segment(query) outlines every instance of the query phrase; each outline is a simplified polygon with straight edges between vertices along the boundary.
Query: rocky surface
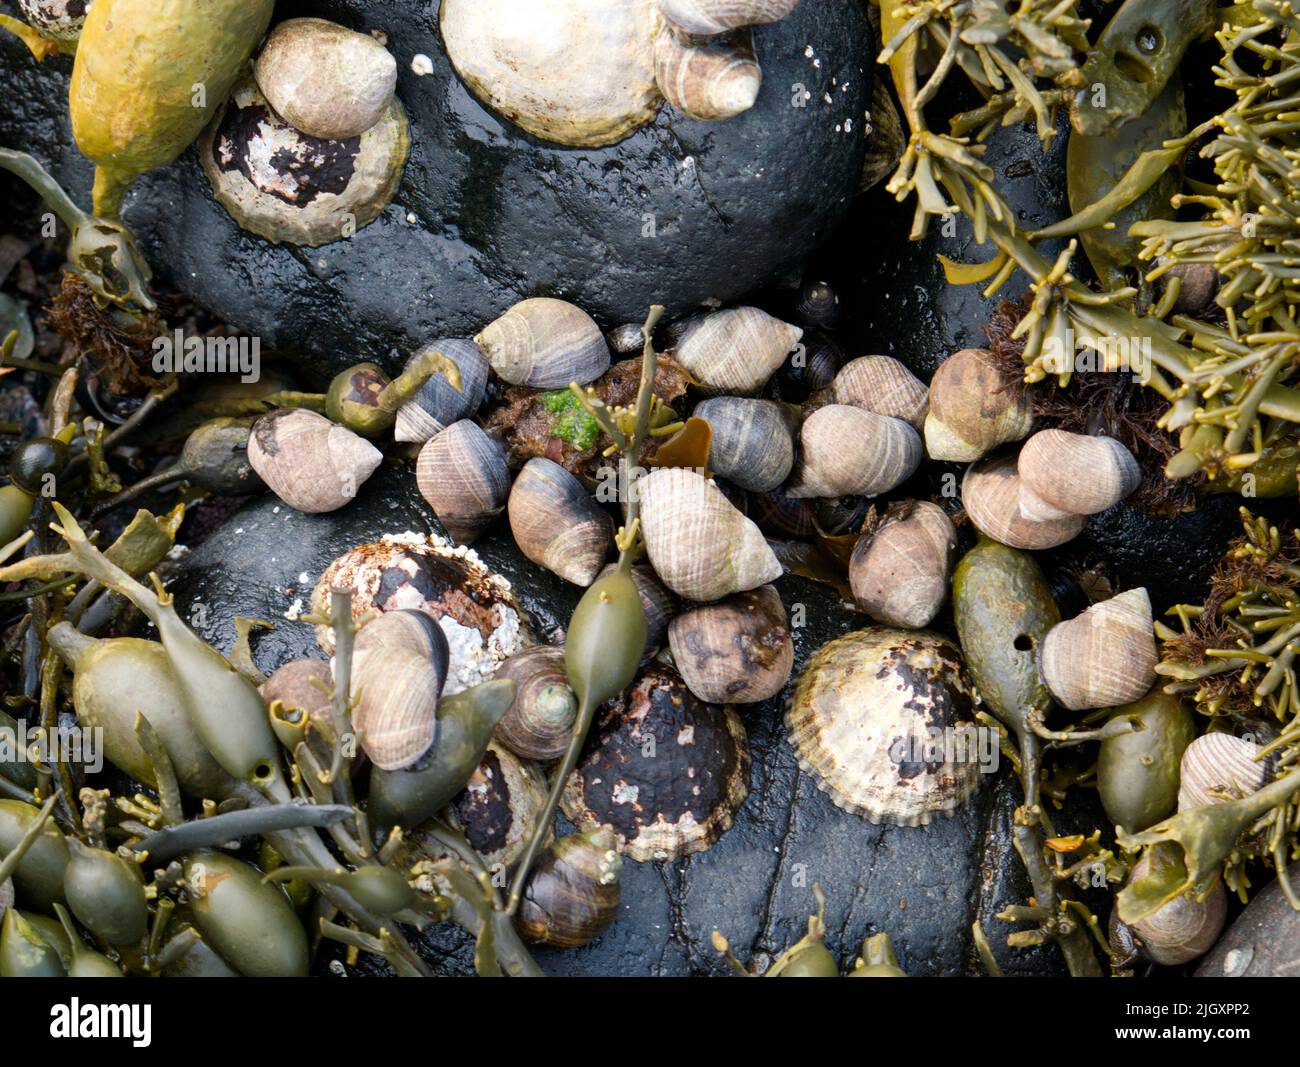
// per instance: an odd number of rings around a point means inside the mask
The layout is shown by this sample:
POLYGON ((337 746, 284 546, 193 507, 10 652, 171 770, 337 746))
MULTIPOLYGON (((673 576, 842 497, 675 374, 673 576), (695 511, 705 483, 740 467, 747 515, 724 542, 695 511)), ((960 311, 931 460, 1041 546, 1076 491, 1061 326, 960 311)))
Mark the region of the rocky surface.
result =
MULTIPOLYGON (((903 966, 918 976, 979 973, 969 931, 978 915, 1008 974, 1054 974, 1061 967, 1054 949, 1014 953, 1003 945, 1008 926, 993 918, 1008 902, 1023 901, 1027 893, 1007 830, 1020 790, 1005 765, 957 815, 923 828, 876 827, 834 807, 808 776, 800 774, 781 719, 786 695, 741 710, 753 752, 752 790, 733 827, 712 850, 674 864, 624 864, 621 918, 596 944, 575 953, 540 952, 538 958, 548 973, 571 975, 680 975, 723 972, 708 942, 712 929, 724 930, 741 958, 764 962, 802 935, 816 882, 826 891, 829 948, 847 965, 867 935, 884 930, 894 937, 903 966)), ((254 636, 254 658, 265 672, 298 655, 319 655, 310 625, 284 617, 296 600, 305 606, 318 575, 341 551, 386 533, 437 530, 407 471, 384 469, 364 486, 358 500, 339 514, 302 516, 267 495, 249 504, 189 557, 174 588, 179 609, 190 618, 201 603, 209 624, 203 634, 221 649, 230 648, 235 614, 276 621, 277 629, 254 636)), ((545 635, 568 619, 579 591, 524 560, 514 548, 504 524, 499 522, 475 549, 509 580, 545 635)), ((796 673, 817 646, 867 621, 843 609, 829 589, 792 577, 777 583, 785 604, 805 604, 807 625, 795 631, 796 673)), ((436 927, 422 940, 428 959, 452 974, 472 968, 469 940, 452 927, 436 927)), ((1098 815, 1070 808, 1060 816, 1059 827, 1091 828, 1098 815)))
MULTIPOLYGON (((1300 974, 1300 914, 1288 902, 1277 879, 1261 888, 1194 971, 1196 977, 1295 977, 1300 974)), ((1300 863, 1289 867, 1289 876, 1293 885, 1300 884, 1300 863)))
MULTIPOLYGON (((708 300, 731 301, 772 278, 790 273, 844 220, 861 167, 873 67, 871 33, 860 0, 817 0, 753 34, 765 81, 755 108, 726 123, 697 122, 664 105, 654 122, 613 147, 568 150, 532 139, 479 103, 458 80, 444 54, 438 27, 438 3, 410 0, 318 0, 277 5, 276 19, 308 14, 333 19, 359 30, 383 29, 399 66, 398 94, 411 118, 412 152, 394 204, 354 237, 315 249, 278 246, 241 231, 212 197, 194 150, 137 183, 125 212, 159 276, 240 330, 260 337, 264 346, 305 356, 329 374, 360 359, 388 360, 438 336, 471 335, 520 297, 545 294, 573 299, 607 326, 641 320, 652 301, 683 313, 708 300), (410 67, 414 55, 428 55, 433 73, 418 78, 410 67), (807 106, 791 106, 806 91, 807 106)), ((36 64, 12 35, 0 35, 0 144, 31 150, 85 205, 92 171, 71 140, 66 101, 68 58, 36 64)))

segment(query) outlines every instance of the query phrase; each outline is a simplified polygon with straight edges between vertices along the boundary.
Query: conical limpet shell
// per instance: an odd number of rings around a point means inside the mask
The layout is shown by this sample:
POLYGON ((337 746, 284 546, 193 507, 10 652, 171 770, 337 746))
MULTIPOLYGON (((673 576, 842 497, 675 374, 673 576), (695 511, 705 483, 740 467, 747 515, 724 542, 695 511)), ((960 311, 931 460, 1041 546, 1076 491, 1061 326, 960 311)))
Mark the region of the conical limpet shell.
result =
POLYGON ((973 714, 977 699, 956 647, 944 637, 925 631, 904 631, 875 627, 847 634, 823 646, 809 661, 797 684, 785 720, 802 770, 815 776, 818 786, 839 807, 878 823, 912 826, 927 824, 937 814, 951 814, 978 789, 983 759, 997 760, 997 752, 985 753, 973 714))

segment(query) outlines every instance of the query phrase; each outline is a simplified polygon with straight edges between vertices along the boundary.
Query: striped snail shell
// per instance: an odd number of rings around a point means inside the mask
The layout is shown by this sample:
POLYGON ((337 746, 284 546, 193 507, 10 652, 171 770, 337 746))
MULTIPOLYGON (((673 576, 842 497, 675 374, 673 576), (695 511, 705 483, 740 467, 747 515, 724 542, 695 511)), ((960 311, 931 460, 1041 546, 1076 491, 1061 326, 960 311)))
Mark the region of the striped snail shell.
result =
POLYGON ((508 383, 540 389, 564 389, 572 382, 585 385, 600 377, 610 367, 610 353, 603 335, 592 318, 574 304, 554 298, 528 298, 516 304, 482 330, 474 339, 497 374, 508 383))
POLYGON ((694 34, 717 34, 743 26, 775 22, 790 14, 800 0, 657 0, 660 11, 673 24, 694 34))
POLYGON ((899 485, 914 473, 923 458, 923 449, 919 435, 909 424, 901 420, 848 405, 831 404, 818 409, 805 420, 800 432, 801 458, 786 494, 793 497, 877 496, 899 485))
POLYGON ((668 102, 691 117, 704 120, 720 120, 730 118, 749 110, 755 104, 762 82, 762 72, 751 50, 726 43, 688 36, 666 24, 660 30, 653 45, 656 77, 660 91, 668 102))
POLYGON ((859 407, 884 415, 902 419, 919 431, 923 428, 928 407, 929 390, 899 361, 890 356, 868 355, 851 360, 840 369, 833 382, 833 403, 859 407))
POLYGON ((739 307, 711 313, 690 326, 677 344, 674 356, 706 390, 747 395, 757 393, 778 369, 803 335, 802 330, 753 307, 739 307))
POLYGON ((563 647, 534 644, 502 663, 496 678, 513 680, 517 686, 515 700, 496 727, 495 737, 519 757, 545 762, 558 759, 567 749, 577 712, 577 700, 567 681, 563 647))
POLYGON ((394 426, 394 440, 401 442, 425 442, 452 423, 472 416, 482 403, 486 390, 490 368, 480 349, 471 339, 447 339, 436 341, 423 347, 411 357, 412 362, 432 351, 444 355, 457 365, 461 376, 461 389, 456 391, 443 374, 434 374, 424 384, 412 399, 397 409, 394 426))
POLYGON ((1221 732, 1212 732, 1197 738, 1185 749, 1181 760, 1178 810, 1182 811, 1251 795, 1264 786, 1270 777, 1267 761, 1256 759, 1262 747, 1251 741, 1221 732))
POLYGON ((686 599, 705 602, 766 584, 783 575, 782 567, 755 524, 739 512, 715 485, 696 472, 680 468, 658 468, 635 483, 641 499, 641 522, 649 559, 657 575, 669 589, 686 599))
POLYGON ((613 540, 614 525, 611 517, 596 503, 577 479, 556 462, 536 456, 521 469, 510 491, 507 506, 511 529, 518 547, 531 560, 576 585, 590 586, 603 565, 613 540))
POLYGON ((961 492, 963 506, 973 525, 986 536, 1012 548, 1038 550, 1055 547, 1070 541, 1081 532, 1087 517, 1070 515, 1062 518, 1039 521, 1026 517, 1021 509, 1020 478, 1016 469, 1016 457, 1001 454, 970 465, 963 478, 961 492))
POLYGON ((1140 484, 1142 475, 1136 460, 1123 444, 1111 437, 1076 434, 1056 429, 1046 429, 1033 434, 1022 447, 1018 461, 1020 511, 1026 517, 1040 521, 1064 518, 1073 515, 1090 515, 1106 510, 1129 496, 1140 484))
POLYGON ((541 857, 525 888, 516 923, 525 940, 531 943, 560 948, 576 948, 588 944, 601 934, 616 918, 619 905, 621 861, 613 832, 607 825, 561 838, 541 857))
POLYGON ((462 420, 453 424, 423 445, 416 462, 416 485, 438 519, 456 541, 467 544, 473 542, 504 510, 510 491, 510 475, 503 447, 471 420, 462 420))
POLYGON ((694 410, 694 416, 709 422, 712 432, 709 454, 709 466, 715 473, 741 488, 756 492, 767 492, 777 489, 789 475, 794 462, 794 441, 781 407, 773 401, 738 397, 717 397, 703 400, 694 410))
POLYGON ((750 703, 765 700, 781 691, 791 674, 794 651, 784 607, 773 585, 766 585, 754 590, 735 594, 720 601, 690 608, 674 618, 667 629, 674 663, 690 691, 701 700, 719 704, 750 703))
POLYGON ((1033 419, 1029 395, 1019 391, 997 365, 991 353, 983 349, 964 349, 947 358, 935 372, 930 384, 929 407, 924 424, 926 449, 932 459, 959 462, 972 462, 1002 444, 1020 440, 1030 431, 1033 419))
POLYGON ((955 528, 944 510, 933 503, 911 501, 886 516, 878 528, 861 536, 855 545, 849 567, 850 583, 857 606, 883 624, 908 629, 918 629, 929 625, 946 599, 957 537, 955 528))
POLYGON ((1053 696, 1067 709, 1074 710, 1114 707, 1139 700, 1154 683, 1157 658, 1150 601, 1146 588, 1136 588, 1093 605, 1077 617, 1059 623, 1047 633, 1040 647, 1040 672, 1053 696))
POLYGON ((380 121, 393 98, 397 80, 396 60, 376 38, 320 18, 293 18, 280 23, 270 33, 255 66, 256 83, 276 113, 299 130, 312 137, 335 141, 359 136, 380 121))
POLYGON ((382 461, 382 453, 363 438, 317 413, 304 409, 277 409, 260 417, 253 426, 247 449, 249 463, 272 491, 289 506, 306 513, 318 513, 336 510, 349 502, 382 461))
POLYGON ((362 746, 374 764, 384 770, 398 770, 414 764, 430 747, 437 737, 437 704, 447 676, 451 652, 439 623, 419 611, 399 610, 381 614, 358 631, 352 660, 351 693, 356 703, 353 718, 362 746))

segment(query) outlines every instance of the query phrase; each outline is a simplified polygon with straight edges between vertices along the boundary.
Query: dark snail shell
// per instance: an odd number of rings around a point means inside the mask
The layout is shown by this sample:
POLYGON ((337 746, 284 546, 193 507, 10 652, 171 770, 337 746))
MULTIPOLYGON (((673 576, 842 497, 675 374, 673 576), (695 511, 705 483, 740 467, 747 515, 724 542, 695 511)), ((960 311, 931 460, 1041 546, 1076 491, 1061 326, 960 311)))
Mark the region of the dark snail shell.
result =
POLYGON ((525 888, 515 925, 529 943, 559 948, 577 948, 592 942, 616 919, 620 899, 620 878, 621 860, 617 851, 615 835, 609 827, 604 826, 560 838, 540 859, 525 888))
POLYGON ((840 312, 839 298, 830 284, 820 280, 811 280, 801 286, 795 308, 797 314, 807 325, 817 327, 831 327, 838 320, 840 312))
POLYGON ((471 420, 462 420, 447 427, 424 445, 418 456, 415 473, 417 486, 443 526, 460 543, 472 543, 504 510, 510 490, 510 475, 503 447, 471 420))
POLYGON ((549 791, 545 776, 537 766, 516 756, 495 741, 490 744, 479 766, 471 775, 464 789, 452 802, 452 807, 469 843, 490 867, 498 864, 510 868, 523 854, 545 806, 549 791))
POLYGON ((536 457, 526 463, 511 488, 507 504, 510 526, 517 545, 528 559, 576 585, 589 586, 603 566, 613 542, 614 521, 594 500, 578 480, 560 465, 548 459, 536 457))
POLYGON ((709 454, 709 466, 715 474, 746 490, 764 492, 775 490, 786 480, 794 464, 794 440, 781 407, 773 401, 736 397, 717 397, 704 400, 695 407, 694 416, 709 422, 712 432, 709 454))
POLYGON ((456 390, 443 374, 433 374, 424 384, 412 399, 397 409, 393 431, 395 441, 423 443, 457 421, 471 417, 477 411, 485 396, 490 367, 476 343, 468 339, 447 339, 433 342, 417 351, 411 358, 411 363, 431 352, 441 353, 457 365, 461 378, 461 390, 456 390))
MULTIPOLYGON (((447 639, 451 654, 444 694, 453 694, 492 677, 502 662, 533 641, 524 609, 517 602, 506 579, 490 570, 471 549, 452 546, 440 537, 407 533, 360 546, 336 558, 321 576, 312 595, 311 608, 317 614, 328 616, 331 588, 340 587, 352 592, 351 611, 355 622, 370 611, 419 610, 439 623, 447 639)), ((321 625, 316 628, 317 642, 328 655, 334 651, 332 628, 321 625)))
POLYGON ((516 699, 496 729, 495 736, 503 745, 522 758, 546 762, 560 758, 567 748, 577 712, 577 700, 567 681, 563 647, 536 645, 524 650, 504 662, 495 677, 512 679, 517 685, 516 699))
POLYGON ((700 702, 690 691, 675 670, 653 664, 607 707, 592 734, 585 753, 566 788, 562 802, 565 814, 581 831, 609 824, 617 837, 619 852, 636 861, 669 861, 710 848, 730 826, 749 789, 750 753, 744 728, 733 708, 700 702))
MULTIPOLYGON (((1197 958, 1207 952, 1217 940, 1226 922, 1227 899, 1222 880, 1218 879, 1203 900, 1197 900, 1190 894, 1176 897, 1128 926, 1144 956, 1156 963, 1167 966, 1181 965, 1197 958)), ((1140 858, 1129 876, 1129 883, 1151 876, 1152 859, 1149 851, 1140 858)))
POLYGON ((950 815, 978 789, 981 777, 979 761, 972 757, 975 694, 956 646, 934 633, 875 628, 852 632, 825 645, 811 658, 797 684, 785 719, 802 770, 815 775, 819 786, 837 806, 878 824, 925 825, 937 814, 950 815), (931 737, 931 730, 945 731, 942 737, 931 737), (948 748, 949 731, 954 731, 952 749, 948 748))
POLYGON ((316 246, 349 237, 378 217, 389 203, 400 182, 409 147, 409 126, 400 102, 392 98, 381 120, 358 136, 328 141, 300 132, 276 114, 250 77, 235 89, 198 145, 200 159, 216 198, 243 229, 276 243, 316 246))
POLYGON ((784 607, 773 585, 766 585, 752 591, 740 593, 714 603, 692 607, 675 617, 669 625, 668 634, 674 662, 691 692, 701 700, 717 703, 750 703, 764 700, 780 692, 791 674, 794 651, 784 607))

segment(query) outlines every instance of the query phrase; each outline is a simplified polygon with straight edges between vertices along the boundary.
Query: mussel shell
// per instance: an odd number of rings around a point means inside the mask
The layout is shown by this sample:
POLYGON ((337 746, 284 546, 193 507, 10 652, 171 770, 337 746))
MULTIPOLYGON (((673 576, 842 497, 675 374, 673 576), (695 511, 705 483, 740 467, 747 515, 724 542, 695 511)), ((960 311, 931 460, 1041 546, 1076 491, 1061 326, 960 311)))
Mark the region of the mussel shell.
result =
POLYGON ((636 861, 669 861, 710 848, 729 827, 749 791, 750 754, 744 727, 732 708, 697 701, 674 670, 657 664, 649 667, 604 710, 561 800, 566 816, 582 831, 609 824, 616 836, 620 853, 636 861))
POLYGON ((980 764, 954 745, 951 760, 941 739, 938 762, 914 759, 912 750, 896 746, 912 742, 919 748, 930 741, 928 730, 974 730, 975 694, 956 646, 938 634, 875 627, 847 634, 823 646, 809 661, 797 684, 785 718, 801 769, 814 775, 818 785, 837 806, 875 822, 908 826, 925 825, 937 814, 950 815, 978 789, 981 778, 980 764))

